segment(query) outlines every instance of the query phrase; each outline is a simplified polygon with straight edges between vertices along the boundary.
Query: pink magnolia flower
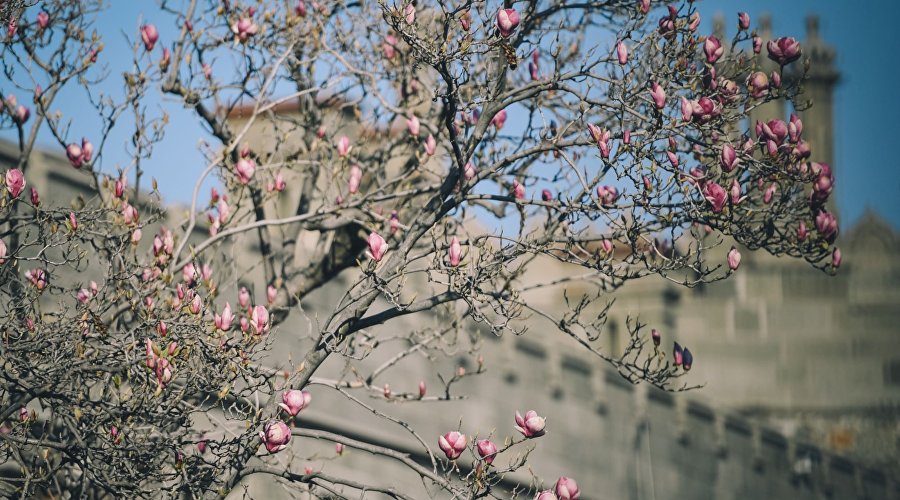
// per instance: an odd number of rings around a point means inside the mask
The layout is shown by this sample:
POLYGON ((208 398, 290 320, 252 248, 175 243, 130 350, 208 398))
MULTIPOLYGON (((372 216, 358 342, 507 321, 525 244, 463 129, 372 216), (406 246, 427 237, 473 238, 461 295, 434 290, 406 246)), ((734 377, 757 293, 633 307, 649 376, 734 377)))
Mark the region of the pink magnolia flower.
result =
POLYGON ((414 24, 415 20, 416 14, 415 6, 410 3, 404 9, 404 19, 406 23, 410 25, 414 24))
POLYGON ((435 152, 436 148, 436 141, 433 135, 429 134, 428 138, 426 140, 424 145, 426 154, 429 156, 433 156, 435 152))
MULTIPOLYGON (((543 490, 535 495, 535 500, 559 500, 555 493, 550 490, 543 490)), ((649 6, 649 0, 646 0, 648 4, 649 6)))
POLYGON ((258 25, 249 17, 241 17, 236 23, 232 25, 232 30, 235 35, 237 40, 241 42, 245 42, 258 32, 258 25))
POLYGON ((559 500, 577 500, 580 496, 580 491, 575 480, 564 476, 559 478, 555 485, 555 492, 559 500))
POLYGON ((239 291, 238 297, 239 305, 243 308, 247 308, 249 304, 250 300, 250 295, 246 287, 241 287, 239 291))
POLYGON ((39 290, 43 290, 47 286, 48 282, 48 278, 46 272, 41 268, 34 268, 36 269, 29 270, 24 273, 25 278, 36 288, 39 290))
POLYGON ((664 90, 659 84, 655 82, 651 82, 651 96, 655 104, 658 109, 664 109, 666 100, 666 95, 664 90))
POLYGON ((721 107, 717 102, 703 95, 699 100, 693 101, 691 103, 693 119, 700 123, 705 123, 717 116, 721 113, 721 107))
POLYGON ((776 192, 777 188, 777 184, 773 182, 766 190, 764 194, 763 200, 764 204, 769 204, 772 200, 776 192))
POLYGON ((278 405, 287 412, 290 416, 296 416, 300 411, 309 406, 312 397, 308 391, 294 390, 292 389, 283 391, 282 396, 282 402, 278 405))
POLYGON ((742 196, 742 191, 741 186, 737 179, 733 179, 732 183, 730 187, 729 193, 732 205, 737 206, 746 199, 746 196, 742 196))
POLYGON ((0 239, 0 265, 3 265, 6 261, 6 259, 8 251, 7 247, 4 241, 0 239))
POLYGON ((709 182, 704 185, 703 192, 705 198, 710 204, 714 213, 720 213, 725 205, 727 195, 724 189, 718 184, 714 182, 709 182))
POLYGON ((46 11, 42 11, 37 14, 37 19, 40 29, 46 29, 49 24, 49 16, 46 11))
POLYGON ((752 97, 758 98, 763 97, 768 93, 769 85, 769 78, 764 72, 758 71, 749 75, 746 81, 748 91, 752 97))
POLYGON ((390 34, 386 35, 382 46, 385 59, 393 59, 396 55, 396 48, 399 41, 397 37, 392 33, 388 33, 390 34))
POLYGON ((833 214, 822 210, 815 218, 815 223, 817 231, 829 242, 833 242, 838 233, 838 224, 836 219, 833 214))
POLYGON ((250 319, 250 325, 253 329, 255 335, 263 335, 270 329, 269 313, 266 307, 262 305, 257 305, 251 310, 250 319))
POLYGON ((202 300, 199 294, 195 294, 192 299, 189 308, 190 312, 195 315, 199 314, 201 312, 202 304, 202 300))
POLYGON ((760 36, 756 36, 752 37, 752 44, 753 52, 758 55, 761 51, 762 44, 762 40, 760 36))
POLYGON ((448 251, 450 264, 452 267, 456 267, 460 264, 461 251, 461 247, 458 239, 455 235, 451 240, 451 243, 448 251))
POLYGON ((677 18, 677 11, 672 5, 668 6, 669 12, 667 16, 661 17, 658 23, 658 30, 661 36, 668 38, 675 36, 675 22, 677 18))
POLYGON ((493 117, 491 121, 491 125, 494 125, 498 131, 502 129, 506 121, 507 117, 507 112, 505 109, 500 111, 493 117))
POLYGON ((226 302, 226 304, 222 311, 221 315, 217 313, 214 316, 214 322, 217 329, 226 332, 231 330, 232 325, 234 317, 230 304, 231 303, 226 302))
POLYGON ((479 456, 483 459, 485 463, 490 464, 493 462, 498 452, 496 445, 490 440, 485 439, 477 441, 476 445, 479 456))
POLYGON ((418 118, 413 114, 406 122, 409 133, 413 136, 418 136, 420 131, 420 122, 418 118))
POLYGON ((617 188, 613 186, 603 185, 598 186, 596 190, 598 198, 603 206, 608 207, 614 206, 615 202, 619 195, 617 188))
POLYGON ((542 199, 543 201, 548 202, 552 201, 553 200, 553 196, 552 192, 548 189, 543 189, 541 193, 542 199))
POLYGON ((608 143, 610 136, 610 132, 599 127, 599 126, 589 123, 587 126, 591 136, 596 143, 601 152, 601 156, 604 158, 608 158, 610 150, 608 143))
POLYGON ((66 153, 68 158, 70 162, 74 168, 80 168, 83 163, 83 152, 81 147, 77 144, 71 143, 66 148, 66 153))
POLYGON ((713 64, 717 62, 720 59, 724 52, 724 48, 716 36, 709 36, 704 43, 704 52, 708 63, 713 64))
POLYGON ((518 412, 516 412, 515 420, 517 424, 513 427, 527 438, 534 438, 539 437, 545 434, 545 428, 546 422, 544 418, 539 416, 533 409, 526 412, 524 417, 518 412))
POLYGON ((18 169, 11 169, 6 172, 5 177, 6 188, 13 199, 17 198, 22 192, 26 184, 22 171, 18 169))
POLYGON ((24 124, 29 119, 30 115, 30 109, 22 105, 16 106, 15 112, 13 116, 13 120, 20 125, 24 124))
POLYGON ((377 232, 371 232, 367 240, 368 248, 367 254, 376 262, 380 262, 389 248, 387 242, 377 232))
POLYGON ((512 193, 516 200, 523 200, 525 197, 525 189, 524 185, 518 182, 518 180, 513 180, 512 193))
POLYGON ((467 439, 465 435, 456 431, 452 431, 440 436, 438 442, 440 448, 450 460, 454 460, 458 458, 466 448, 467 443, 467 439))
POLYGON ((511 8, 507 9, 499 9, 496 20, 496 25, 499 31, 501 37, 506 38, 510 37, 520 23, 520 18, 518 12, 514 9, 511 8))
POLYGON ((305 17, 307 14, 307 9, 305 3, 301 0, 299 0, 296 5, 295 8, 295 12, 297 16, 301 17, 305 17))
POLYGON ((791 142, 796 144, 796 143, 800 142, 800 138, 803 130, 803 125, 802 121, 795 113, 791 113, 790 120, 788 126, 788 134, 791 142))
POLYGON ((727 262, 729 267, 732 271, 737 270, 741 262, 741 254, 733 245, 727 255, 727 262))
POLYGON ((688 27, 689 31, 694 32, 697 30, 701 21, 701 17, 699 13, 695 11, 690 17, 690 21, 688 27))
POLYGON ((158 29, 152 24, 147 24, 142 26, 140 30, 141 34, 141 38, 147 51, 152 51, 159 37, 158 29))
POLYGON ((738 12, 738 25, 740 30, 745 30, 749 29, 750 25, 750 15, 746 12, 738 12))
POLYGON ((281 420, 270 420, 265 425, 262 431, 259 432, 259 436, 269 453, 276 453, 286 448, 291 438, 291 432, 289 427, 281 420))
POLYGON ((158 384, 160 388, 165 388, 171 381, 174 377, 174 365, 167 359, 163 357, 158 357, 155 361, 155 373, 158 384))
POLYGON ((346 157, 352 149, 348 136, 341 136, 338 140, 336 145, 338 153, 341 158, 346 157))
POLYGON ((728 172, 732 172, 739 162, 736 153, 735 149, 729 144, 725 144, 719 158, 721 167, 723 171, 728 172))
POLYGON ((358 165, 354 164, 351 168, 348 183, 348 187, 349 193, 353 194, 358 192, 359 186, 361 181, 362 173, 361 169, 358 165))
POLYGON ((617 59, 620 65, 626 65, 628 58, 628 48, 624 41, 620 40, 616 46, 617 59))
POLYGON ((247 185, 252 178, 255 172, 256 164, 253 159, 241 158, 236 162, 235 169, 241 184, 247 185))
POLYGON ((122 214, 123 220, 126 225, 130 225, 138 221, 139 215, 135 207, 130 204, 127 201, 123 203, 122 214))
POLYGON ((607 255, 611 255, 612 251, 614 250, 614 246, 612 241, 608 239, 604 239, 600 241, 601 251, 607 255))
POLYGON ((799 42, 792 37, 783 37, 770 41, 767 44, 768 58, 778 63, 779 65, 784 66, 798 59, 801 55, 801 47, 799 42))

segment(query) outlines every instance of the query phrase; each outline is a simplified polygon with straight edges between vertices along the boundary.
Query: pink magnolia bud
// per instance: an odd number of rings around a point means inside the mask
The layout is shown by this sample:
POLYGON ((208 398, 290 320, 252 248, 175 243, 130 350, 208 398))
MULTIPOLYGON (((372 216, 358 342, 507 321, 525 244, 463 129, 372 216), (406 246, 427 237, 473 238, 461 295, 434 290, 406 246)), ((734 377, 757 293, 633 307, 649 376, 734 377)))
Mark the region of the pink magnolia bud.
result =
POLYGON ((520 19, 518 12, 514 9, 511 8, 507 9, 499 9, 496 20, 496 25, 502 38, 509 38, 519 25, 520 19))
POLYGON ((651 329, 651 338, 654 345, 658 347, 660 345, 661 339, 661 335, 659 331, 655 329, 651 329))
POLYGON ((424 145, 427 156, 433 156, 435 152, 436 148, 436 141, 433 135, 429 134, 428 138, 426 140, 424 145))
POLYGON ((49 15, 44 11, 42 11, 37 14, 37 18, 38 24, 41 30, 46 29, 49 24, 49 15))
POLYGON ((505 109, 500 111, 493 117, 491 121, 491 125, 494 125, 498 131, 503 128, 504 125, 507 118, 507 112, 505 109))
POLYGON ((400 225, 399 218, 397 212, 393 210, 390 217, 389 227, 392 234, 396 233, 400 229, 400 225))
POLYGON ((680 162, 680 161, 676 153, 672 151, 666 151, 666 153, 667 157, 673 168, 677 168, 680 162))
POLYGON ((377 232, 371 232, 367 240, 368 248, 367 255, 376 262, 380 262, 388 249, 388 244, 377 232))
POLYGON ((539 67, 537 63, 533 62, 529 62, 528 67, 530 76, 532 81, 536 81, 540 80, 539 67))
POLYGON ((270 420, 265 425, 262 431, 259 432, 259 436, 269 453, 276 453, 286 448, 291 438, 291 432, 289 427, 281 420, 270 420))
POLYGON ((174 377, 174 367, 168 359, 162 357, 156 358, 156 364, 155 373, 158 385, 162 388, 165 388, 171 381, 174 377))
POLYGON ((708 63, 713 64, 717 62, 720 59, 724 52, 724 48, 716 36, 709 36, 704 43, 704 52, 708 63))
POLYGON ((139 215, 136 208, 127 202, 124 202, 122 209, 123 220, 126 225, 130 225, 137 222, 139 218, 139 215))
POLYGON ((555 493, 550 490, 544 490, 536 494, 535 500, 559 500, 555 493))
POLYGON ((414 115, 408 118, 406 122, 409 133, 413 136, 418 136, 420 131, 420 122, 418 118, 414 115))
POLYGON ((808 233, 807 228, 804 222, 800 220, 800 222, 797 229, 797 235, 798 241, 805 241, 806 238, 808 233))
POLYGON ((714 182, 709 182, 704 185, 703 192, 705 198, 710 204, 714 213, 720 213, 725 205, 727 195, 724 189, 718 184, 714 182))
POLYGON ((67 146, 66 151, 67 156, 70 162, 74 168, 81 168, 83 161, 83 153, 82 149, 79 145, 72 143, 67 146))
POLYGON ((389 60, 394 58, 397 53, 396 47, 399 42, 398 38, 392 33, 387 34, 382 45, 384 57, 389 60))
POLYGON ((76 297, 79 302, 83 304, 87 303, 91 298, 92 296, 89 290, 82 288, 77 293, 76 297))
POLYGON ((29 270, 24 273, 25 278, 36 288, 39 290, 43 290, 48 284, 47 279, 47 274, 43 269, 39 268, 34 268, 36 269, 29 270))
POLYGON ((757 36, 753 36, 752 39, 752 44, 753 52, 758 55, 761 51, 762 45, 762 41, 761 37, 757 36))
POLYGON ((168 68, 169 62, 170 64, 171 54, 169 47, 164 47, 162 52, 162 57, 159 63, 160 67, 164 72, 168 68))
POLYGON ((675 366, 681 366, 683 361, 683 350, 678 342, 673 342, 673 357, 675 366))
POLYGON ((768 58, 776 62, 782 67, 798 59, 801 54, 801 47, 798 41, 792 37, 783 37, 770 41, 767 44, 768 58))
POLYGON ((6 172, 5 177, 6 188, 13 199, 17 198, 22 192, 26 184, 22 171, 18 169, 11 169, 6 172))
POLYGON ((740 30, 745 30, 749 29, 750 25, 750 15, 746 12, 738 12, 738 25, 740 30))
POLYGON ((477 176, 477 170, 472 162, 467 162, 464 168, 464 177, 466 181, 470 181, 477 176))
POLYGON ((527 438, 536 438, 544 435, 546 422, 544 418, 539 416, 533 409, 526 412, 524 417, 518 412, 516 412, 515 420, 516 424, 514 428, 524 435, 527 438))
POLYGON ((212 69, 210 64, 205 62, 202 66, 202 71, 207 81, 211 80, 212 76, 212 69))
POLYGON ((780 88, 781 86, 781 74, 776 70, 771 73, 770 80, 770 88, 780 88))
POLYGON ((299 0, 295 7, 295 14, 300 17, 305 17, 307 14, 307 9, 304 2, 301 0, 299 0))
POLYGON ((274 303, 277 296, 277 289, 272 285, 268 285, 266 294, 267 298, 267 301, 270 305, 274 303))
POLYGON ((240 158, 235 166, 235 169, 241 184, 247 185, 252 178, 255 172, 256 164, 253 159, 240 158))
POLYGON ((743 202, 746 197, 742 196, 742 191, 741 186, 737 179, 733 179, 732 183, 730 187, 729 193, 732 205, 736 206, 743 202))
POLYGON ((840 267, 842 259, 842 254, 840 248, 835 247, 832 253, 832 266, 836 269, 840 267))
POLYGON ((296 416, 300 411, 309 406, 312 397, 308 391, 294 390, 292 389, 283 391, 282 396, 282 402, 278 406, 292 416, 296 416))
POLYGON ((466 436, 456 431, 452 431, 440 436, 438 442, 440 448, 450 460, 456 460, 466 448, 467 440, 466 436))
POLYGON ((696 32, 697 28, 698 28, 701 21, 701 17, 699 12, 694 12, 690 17, 690 21, 688 27, 689 31, 696 32))
POLYGON ((732 271, 737 270, 741 262, 741 254, 733 245, 727 255, 727 262, 729 267, 732 271))
POLYGON ((404 16, 404 20, 405 20, 407 24, 411 25, 415 23, 416 12, 415 7, 411 2, 405 7, 403 12, 404 16))
POLYGON ((736 153, 735 149, 729 144, 725 144, 722 151, 719 159, 722 170, 726 172, 732 172, 739 162, 736 153))
POLYGON ((344 445, 341 443, 335 443, 335 451, 337 455, 342 455, 344 450, 344 445))
POLYGON ((143 26, 142 26, 140 30, 141 34, 141 38, 147 51, 152 51, 159 37, 158 29, 152 24, 148 24, 143 26))
POLYGON ((227 301, 221 315, 215 313, 214 319, 215 325, 217 329, 226 332, 231 330, 232 325, 234 317, 230 304, 227 301))
POLYGON ((168 355, 171 356, 175 355, 177 351, 177 342, 173 342, 168 343, 167 349, 168 355))
POLYGON ((258 32, 258 25, 249 17, 241 17, 236 23, 232 25, 232 30, 235 35, 237 40, 241 42, 245 42, 258 32))
POLYGON ((626 65, 628 58, 628 48, 624 41, 619 41, 616 46, 617 58, 620 65, 626 65))
POLYGON ((361 168, 357 165, 353 165, 350 170, 350 174, 348 182, 348 187, 349 193, 353 194, 358 192, 359 186, 361 181, 362 173, 361 168))
POLYGON ((833 214, 822 210, 816 217, 815 220, 816 229, 829 243, 834 241, 838 233, 838 224, 836 219, 833 214))
POLYGON ((689 371, 691 369, 693 361, 693 357, 691 351, 686 347, 684 347, 682 355, 683 357, 682 366, 685 371, 689 371))
POLYGON ((456 267, 460 264, 461 251, 461 247, 458 239, 455 235, 451 240, 451 243, 448 251, 450 266, 452 267, 456 267))
POLYGON ((257 305, 251 310, 250 321, 250 325, 253 329, 255 335, 263 335, 270 329, 269 313, 265 306, 261 305, 257 305))
POLYGON ((468 32, 471 26, 472 19, 471 18, 471 13, 467 10, 463 12, 460 18, 460 23, 463 30, 464 31, 468 32))
POLYGON ((705 123, 717 116, 721 113, 721 107, 717 102, 703 95, 699 100, 691 102, 692 112, 694 120, 700 123, 705 123))
POLYGON ((7 247, 4 241, 0 239, 0 265, 4 264, 6 262, 7 252, 8 252, 7 247))
POLYGON ((512 191, 513 197, 517 200, 523 200, 525 197, 525 189, 524 185, 518 182, 518 179, 513 181, 512 191))
POLYGON ((677 11, 672 5, 668 6, 669 14, 659 19, 658 26, 658 30, 660 35, 668 39, 673 37, 675 34, 675 22, 677 18, 677 11))
POLYGON ((207 448, 207 442, 205 439, 201 439, 197 444, 197 449, 200 454, 204 454, 207 448))
POLYGON ((485 463, 490 464, 493 462, 498 452, 496 445, 491 441, 486 439, 477 441, 476 445, 479 456, 483 459, 485 463))
POLYGON ((419 384, 418 388, 419 392, 419 397, 422 398, 425 396, 426 392, 426 385, 424 381, 420 381, 419 384))
POLYGON ((250 295, 248 291, 245 287, 241 287, 239 291, 238 299, 240 307, 246 309, 250 302, 250 295))
POLYGON ((764 194, 763 200, 764 204, 769 204, 772 200, 776 192, 777 188, 777 184, 773 182, 766 190, 764 194))
POLYGON ((553 196, 552 192, 548 189, 543 189, 542 192, 542 200, 546 202, 549 202, 553 200, 553 196))
POLYGON ((348 136, 341 136, 338 140, 336 145, 338 153, 341 158, 346 157, 352 149, 348 136))
POLYGON ((30 109, 22 105, 18 105, 15 110, 15 112, 13 115, 13 119, 17 124, 21 125, 25 123, 29 119, 30 115, 30 109))
MULTIPOLYGON (((196 267, 193 262, 188 262, 182 269, 182 279, 186 284, 190 285, 194 283, 196 274, 196 267)), ((183 288, 179 290, 180 298, 183 298, 183 288)))
POLYGON ((32 187, 30 189, 30 196, 32 205, 36 207, 40 205, 40 201, 39 194, 36 188, 32 187))
POLYGON ((651 82, 651 96, 655 104, 658 109, 664 109, 666 100, 666 95, 664 89, 660 85, 655 82, 651 82))
POLYGON ((77 229, 78 225, 77 217, 76 216, 74 212, 70 212, 70 213, 66 221, 66 223, 69 229, 73 231, 77 229))
POLYGON ((389 384, 384 384, 383 389, 383 393, 384 397, 388 399, 391 397, 392 393, 391 389, 389 384))
POLYGON ((555 485, 555 492, 559 500, 577 500, 580 496, 580 491, 575 480, 564 476, 559 478, 555 485))
POLYGON ((195 294, 191 301, 190 308, 190 312, 196 315, 200 313, 202 305, 202 300, 199 294, 195 294))

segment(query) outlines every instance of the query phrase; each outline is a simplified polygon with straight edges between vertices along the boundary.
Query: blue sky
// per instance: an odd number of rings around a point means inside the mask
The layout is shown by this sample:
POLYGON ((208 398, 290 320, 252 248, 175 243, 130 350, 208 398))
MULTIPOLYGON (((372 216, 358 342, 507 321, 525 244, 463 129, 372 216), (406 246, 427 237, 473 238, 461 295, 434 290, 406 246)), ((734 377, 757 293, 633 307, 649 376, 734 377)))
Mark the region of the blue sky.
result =
MULTIPOLYGON (((792 35, 802 40, 805 36, 805 17, 812 11, 820 15, 820 35, 837 49, 837 65, 843 77, 835 96, 835 169, 837 177, 836 193, 843 226, 847 228, 862 215, 867 206, 874 209, 900 229, 900 163, 895 158, 893 145, 899 130, 894 121, 900 116, 900 104, 895 88, 900 79, 900 65, 896 64, 895 50, 900 47, 894 32, 896 19, 900 18, 900 2, 882 0, 866 2, 855 8, 840 0, 707 0, 698 3, 703 19, 702 31, 709 33, 715 13, 723 13, 732 34, 736 20, 736 12, 743 9, 751 14, 754 26, 762 13, 772 14, 774 35, 792 35)), ((205 165, 197 144, 207 136, 194 117, 169 99, 155 94, 148 110, 159 115, 163 109, 171 116, 165 141, 145 167, 146 175, 156 177, 168 201, 189 201, 194 179, 205 165)), ((160 41, 171 40, 175 34, 170 18, 158 13, 155 0, 113 1, 110 10, 101 15, 99 26, 106 43, 99 62, 109 65, 110 81, 100 88, 116 96, 121 95, 120 73, 131 65, 131 49, 124 36, 135 37, 142 17, 156 24, 161 32, 160 41)), ((82 90, 64 93, 54 107, 72 120, 73 130, 89 130, 96 126, 82 90)), ((121 127, 111 136, 103 166, 104 171, 114 171, 116 165, 128 159, 125 149, 131 135, 127 127, 121 127)), ((14 91, 6 80, 0 80, 3 89, 29 101, 24 91, 14 91)), ((45 132, 39 142, 53 150, 60 149, 45 132)), ((33 19, 37 11, 31 8, 25 17, 33 19)), ((6 131, 1 135, 10 140, 14 136, 6 131)))

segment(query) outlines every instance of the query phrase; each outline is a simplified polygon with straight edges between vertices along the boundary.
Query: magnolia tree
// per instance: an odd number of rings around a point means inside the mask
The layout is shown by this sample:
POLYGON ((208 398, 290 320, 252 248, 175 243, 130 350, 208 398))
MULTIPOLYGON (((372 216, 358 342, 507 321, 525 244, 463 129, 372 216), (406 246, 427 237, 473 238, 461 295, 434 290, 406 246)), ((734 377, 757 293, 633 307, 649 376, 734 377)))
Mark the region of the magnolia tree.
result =
POLYGON ((17 140, 17 158, 3 168, 0 202, 0 461, 5 462, 4 489, 14 493, 128 498, 147 495, 225 496, 250 476, 267 476, 316 496, 356 496, 366 490, 409 499, 396 485, 368 484, 353 476, 300 468, 298 439, 315 437, 405 465, 440 497, 496 497, 579 498, 576 480, 549 478, 504 491, 500 479, 526 464, 528 440, 544 439, 545 419, 533 411, 494 425, 518 430, 520 437, 475 440, 491 429, 450 428, 442 435, 422 435, 366 398, 411 402, 457 399, 448 386, 467 374, 459 370, 442 388, 397 394, 372 379, 417 352, 438 357, 460 328, 497 336, 524 334, 528 318, 544 317, 601 363, 610 363, 627 379, 677 391, 694 358, 686 347, 664 354, 659 333, 629 321, 630 340, 622 353, 601 348, 602 327, 612 294, 629 280, 656 274, 688 287, 728 277, 741 265, 738 247, 801 258, 829 273, 840 265, 836 220, 825 206, 833 181, 828 165, 812 162, 799 117, 751 123, 748 114, 771 100, 787 100, 802 110, 803 52, 793 37, 763 40, 752 31, 747 13, 737 15, 737 34, 729 41, 699 31, 700 17, 693 2, 667 6, 644 0, 561 2, 495 0, 283 2, 162 0, 152 18, 123 29, 132 41, 134 57, 124 74, 108 72, 95 18, 103 2, 49 0, 13 9, 3 36, 2 126, 17 140), (322 385, 413 435, 420 457, 334 432, 311 430, 292 417, 312 405, 309 386, 322 385), (210 138, 187 215, 166 213, 164 193, 147 187, 145 165, 167 134, 204 128, 210 138), (50 137, 91 190, 74 201, 38 191, 29 178, 37 137, 50 137), (329 308, 316 310, 312 341, 297 366, 266 365, 272 342, 291 346, 294 329, 278 328, 300 313, 306 295, 328 284, 340 290, 329 308), (546 311, 528 301, 528 291, 580 280, 599 290, 546 311), (55 112, 61 90, 81 85, 100 126, 87 130, 77 117, 55 112), (415 313, 440 314, 446 327, 406 332, 389 328, 405 345, 381 341, 378 327, 415 313), (535 267, 554 260, 572 271, 544 282, 526 279, 535 267), (200 127, 169 121, 166 108, 187 108, 200 127), (131 137, 124 160, 109 135, 118 126, 131 137), (328 379, 319 368, 336 357, 352 368, 328 379), (120 93, 100 95, 93 85, 100 80, 117 84, 120 93), (247 239, 255 240, 251 265, 240 265, 247 239), (372 355, 386 360, 376 371, 363 367, 372 355), (266 289, 254 294, 241 284, 255 280, 266 289))

